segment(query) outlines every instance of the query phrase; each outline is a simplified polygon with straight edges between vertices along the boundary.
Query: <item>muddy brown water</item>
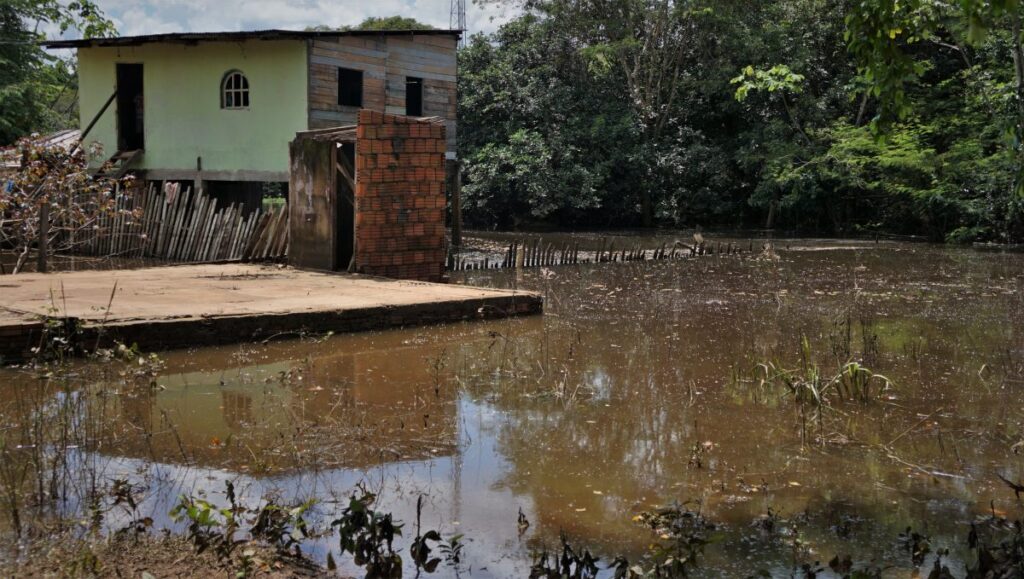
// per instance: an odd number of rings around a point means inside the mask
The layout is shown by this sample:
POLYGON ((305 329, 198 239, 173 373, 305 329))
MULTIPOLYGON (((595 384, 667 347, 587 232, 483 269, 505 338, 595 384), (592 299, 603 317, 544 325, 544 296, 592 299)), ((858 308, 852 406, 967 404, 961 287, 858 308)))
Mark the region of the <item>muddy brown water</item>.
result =
MULTIPOLYGON (((697 575, 731 577, 763 571, 789 577, 796 565, 846 555, 906 577, 914 567, 896 537, 908 526, 931 537, 933 550, 949 546, 954 570, 962 569, 969 523, 994 509, 1016 519, 1024 510, 995 474, 1024 479, 1024 458, 1015 452, 1024 438, 1024 254, 899 243, 776 240, 775 255, 714 256, 675 262, 607 264, 460 273, 452 282, 540 291, 547 298, 544 317, 439 326, 348 336, 313 336, 261 344, 165 353, 157 389, 112 388, 119 394, 107 399, 111 437, 100 448, 79 450, 108 480, 127 476, 147 488, 141 510, 162 526, 176 528, 166 515, 180 493, 200 493, 222 502, 224 480, 232 480, 250 502, 272 494, 284 502, 315 497, 321 523, 331 520, 360 481, 380 493, 380 508, 407 523, 403 553, 409 548, 417 496, 425 496, 423 527, 466 536, 462 576, 526 577, 534 552, 556 546, 560 532, 608 562, 620 553, 638 561, 654 537, 631 519, 642 511, 680 500, 718 525, 717 541, 707 548, 697 575), (750 382, 760 361, 797 369, 804 336, 820 371, 833 374, 846 360, 858 360, 896 385, 873 404, 837 403, 825 420, 802 429, 792 398, 750 382), (779 516, 776 532, 766 533, 754 523, 770 512, 779 516), (520 508, 531 524, 521 536, 516 521, 520 508)), ((8 370, 0 398, 8 415, 26 379, 8 370)), ((309 542, 306 550, 323 562, 329 549, 348 570, 334 537, 309 542)), ((502 247, 479 240, 476 251, 502 247)), ((456 574, 442 565, 439 576, 456 574)))

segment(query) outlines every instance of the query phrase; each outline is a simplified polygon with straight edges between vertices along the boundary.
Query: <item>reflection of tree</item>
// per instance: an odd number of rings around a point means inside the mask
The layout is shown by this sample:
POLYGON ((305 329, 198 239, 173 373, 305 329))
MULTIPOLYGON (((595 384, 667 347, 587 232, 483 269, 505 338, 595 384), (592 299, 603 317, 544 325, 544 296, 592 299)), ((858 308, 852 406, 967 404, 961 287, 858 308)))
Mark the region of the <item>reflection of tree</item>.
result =
MULTIPOLYGON (((767 280, 750 274, 769 267, 714 263, 723 272, 702 277, 700 284, 671 278, 684 267, 669 268, 666 278, 627 264, 592 275, 563 269, 555 279, 537 281, 556 298, 541 328, 516 335, 502 335, 489 343, 464 343, 457 352, 457 375, 473 399, 486 401, 501 410, 496 435, 499 451, 509 464, 502 485, 530 498, 534 528, 552 542, 561 530, 609 543, 647 540, 628 524, 633 511, 670 499, 702 499, 712 515, 743 529, 770 506, 792 517, 808 509, 818 512, 806 532, 816 542, 845 548, 830 529, 843 514, 865 518, 860 539, 869 547, 908 524, 941 519, 935 530, 960 539, 963 509, 978 503, 977 489, 951 478, 936 482, 878 450, 938 407, 957 408, 957 415, 942 416, 940 428, 904 436, 895 449, 903 460, 960 473, 958 456, 977 466, 1005 453, 1006 443, 972 434, 991 430, 993 397, 1004 398, 1009 389, 994 390, 998 375, 986 386, 973 376, 983 360, 999 359, 998 348, 1007 342, 1006 326, 974 332, 989 319, 1019 319, 998 301, 986 315, 963 317, 954 293, 942 294, 942 305, 924 317, 916 304, 892 293, 893 282, 914 268, 869 263, 886 274, 858 277, 859 288, 870 293, 856 309, 850 255, 799 257, 804 263, 787 274, 764 272, 767 280), (777 392, 772 404, 755 403, 737 387, 726 388, 732 370, 769 358, 798 363, 800 336, 807 336, 823 369, 834 363, 829 346, 829 321, 849 310, 856 316, 889 313, 875 328, 881 335, 877 370, 897 380, 899 403, 847 408, 834 428, 849 437, 849 444, 802 452, 792 407, 777 392), (893 326, 927 338, 927 351, 912 360, 897 346, 893 326), (968 345, 975 364, 965 366, 965 353, 951 328, 972 332, 968 345), (768 494, 750 491, 766 482, 768 494)), ((1006 400, 998 414, 1000 424, 1019 422, 1019 407, 1006 400)))

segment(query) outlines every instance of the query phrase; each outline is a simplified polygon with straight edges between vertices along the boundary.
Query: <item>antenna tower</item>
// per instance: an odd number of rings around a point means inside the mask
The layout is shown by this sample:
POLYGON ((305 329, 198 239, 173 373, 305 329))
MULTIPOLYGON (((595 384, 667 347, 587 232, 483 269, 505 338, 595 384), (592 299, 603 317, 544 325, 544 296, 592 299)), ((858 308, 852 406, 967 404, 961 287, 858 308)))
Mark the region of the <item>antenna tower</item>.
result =
POLYGON ((459 30, 463 32, 459 41, 460 47, 465 45, 467 28, 466 19, 466 4, 465 0, 451 0, 450 7, 450 19, 449 28, 459 30))

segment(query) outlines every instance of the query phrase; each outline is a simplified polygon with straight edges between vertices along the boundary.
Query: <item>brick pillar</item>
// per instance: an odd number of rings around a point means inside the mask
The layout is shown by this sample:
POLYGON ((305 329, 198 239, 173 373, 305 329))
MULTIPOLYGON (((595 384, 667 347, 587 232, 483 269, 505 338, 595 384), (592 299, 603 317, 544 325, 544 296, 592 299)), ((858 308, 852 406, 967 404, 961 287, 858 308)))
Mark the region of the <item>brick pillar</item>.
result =
POLYGON ((444 120, 429 121, 365 110, 359 111, 356 150, 356 270, 363 273, 401 279, 442 281, 444 275, 445 201, 445 158, 446 142, 444 120))

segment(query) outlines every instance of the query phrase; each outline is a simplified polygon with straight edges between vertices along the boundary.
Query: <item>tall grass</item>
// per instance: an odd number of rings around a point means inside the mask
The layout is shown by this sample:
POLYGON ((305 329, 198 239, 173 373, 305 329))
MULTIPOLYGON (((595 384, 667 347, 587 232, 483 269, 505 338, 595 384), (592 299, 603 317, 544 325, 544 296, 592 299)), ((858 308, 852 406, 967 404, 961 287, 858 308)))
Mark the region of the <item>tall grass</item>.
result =
POLYGON ((77 361, 70 350, 72 326, 58 321, 48 323, 33 358, 25 365, 8 371, 17 383, 7 390, 8 396, 0 408, 0 504, 10 532, 19 537, 30 531, 64 529, 67 525, 66 512, 96 511, 108 485, 103 479, 103 457, 95 451, 111 439, 118 409, 111 388, 120 388, 125 395, 149 392, 161 363, 157 357, 140 355, 136 349, 122 346, 95 351, 87 362, 77 361))
POLYGON ((806 442, 808 435, 808 422, 817 423, 819 435, 823 434, 825 413, 838 403, 849 402, 867 404, 876 400, 885 392, 895 387, 893 381, 883 375, 876 373, 855 361, 847 362, 832 372, 823 371, 812 359, 811 346, 805 335, 801 340, 801 362, 797 368, 787 368, 777 361, 766 361, 755 364, 750 381, 734 374, 734 380, 751 384, 761 393, 781 391, 792 399, 796 407, 800 423, 801 439, 806 442))

